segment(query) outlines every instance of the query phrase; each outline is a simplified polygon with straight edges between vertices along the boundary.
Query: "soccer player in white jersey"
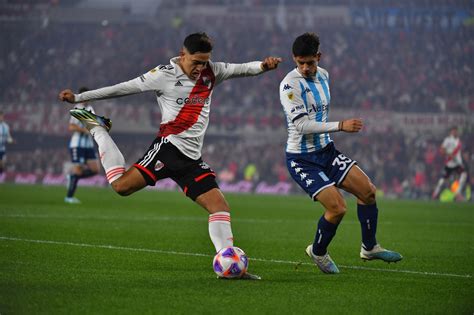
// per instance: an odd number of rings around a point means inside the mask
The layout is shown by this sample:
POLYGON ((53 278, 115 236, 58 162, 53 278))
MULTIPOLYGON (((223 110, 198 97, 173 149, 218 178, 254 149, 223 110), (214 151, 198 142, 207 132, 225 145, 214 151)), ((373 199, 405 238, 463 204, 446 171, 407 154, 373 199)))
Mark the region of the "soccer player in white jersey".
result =
MULTIPOLYGON (((90 131, 98 145, 101 162, 105 170, 107 178, 114 190, 121 195, 128 195, 149 185, 154 185, 159 179, 171 178, 181 187, 186 195, 209 212, 209 234, 216 251, 228 246, 233 246, 233 238, 230 222, 230 208, 215 180, 215 172, 200 158, 204 135, 208 125, 211 98, 214 87, 225 80, 238 77, 254 76, 276 68, 281 58, 269 57, 262 62, 258 61, 240 64, 234 64, 210 61, 212 46, 210 38, 204 33, 195 33, 186 37, 179 56, 171 59, 169 65, 161 65, 134 79, 112 86, 90 91, 80 94, 73 94, 71 90, 64 90, 59 95, 60 100, 72 103, 109 98, 149 91, 154 91, 162 113, 162 120, 158 136, 141 159, 126 171, 123 156, 108 133, 111 126, 110 120, 82 110, 71 110, 71 114, 83 122, 90 131)), ((260 278, 246 273, 242 278, 251 279, 260 278)))
POLYGON ((0 175, 2 175, 3 174, 6 157, 6 146, 7 142, 9 144, 14 142, 10 132, 10 128, 8 124, 4 121, 4 115, 3 111, 0 111, 0 175))
MULTIPOLYGON (((74 117, 71 117, 69 123, 68 130, 72 132, 72 135, 69 144, 69 149, 72 163, 72 167, 68 175, 67 186, 67 194, 64 200, 66 203, 75 204, 80 203, 80 200, 73 196, 77 188, 78 181, 83 178, 91 177, 97 174, 99 170, 99 166, 96 152, 94 146, 93 139, 88 131, 84 126, 84 124, 74 117)), ((85 109, 93 113, 95 112, 92 106, 84 102, 75 105, 75 109, 85 109)), ((78 89, 80 94, 89 90, 85 87, 78 89)))
POLYGON ((339 269, 329 255, 327 249, 346 211, 346 203, 338 187, 357 197, 357 209, 362 231, 362 244, 360 258, 367 260, 379 259, 389 262, 401 261, 402 256, 398 253, 384 249, 376 242, 376 235, 378 211, 375 194, 376 188, 364 172, 357 166, 355 161, 338 151, 330 137, 329 133, 342 131, 351 133, 360 131, 363 125, 362 121, 355 118, 337 122, 328 122, 330 101, 329 76, 326 70, 318 66, 321 56, 319 49, 319 37, 313 33, 306 33, 296 38, 292 46, 293 58, 297 67, 286 75, 280 85, 280 100, 287 118, 288 136, 286 151, 287 167, 292 177, 307 194, 315 201, 319 201, 326 210, 319 220, 314 243, 306 247, 306 252, 322 272, 331 274, 339 273, 339 269))
POLYGON ((459 184, 457 189, 454 193, 457 200, 463 200, 464 198, 462 194, 466 181, 467 177, 467 173, 464 167, 462 159, 462 144, 459 136, 457 127, 453 127, 450 131, 448 136, 444 140, 440 148, 441 152, 445 157, 444 169, 441 176, 438 181, 432 196, 433 199, 438 199, 441 190, 446 180, 450 178, 454 174, 459 174, 459 184))

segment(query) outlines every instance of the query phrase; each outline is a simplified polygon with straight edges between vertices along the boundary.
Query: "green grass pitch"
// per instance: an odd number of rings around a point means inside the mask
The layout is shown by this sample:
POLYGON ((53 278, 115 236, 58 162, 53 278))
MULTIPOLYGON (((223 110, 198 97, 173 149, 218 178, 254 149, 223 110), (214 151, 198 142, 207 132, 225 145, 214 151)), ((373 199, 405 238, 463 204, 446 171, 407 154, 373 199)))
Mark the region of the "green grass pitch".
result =
POLYGON ((324 314, 345 313, 356 314, 407 313, 472 314, 474 310, 474 241, 474 207, 472 203, 446 204, 427 202, 379 200, 378 241, 384 246, 402 253, 405 259, 394 265, 378 261, 364 262, 359 258, 360 230, 353 199, 348 200, 348 211, 330 247, 330 253, 342 272, 337 275, 323 275, 304 254, 304 249, 313 239, 317 221, 322 212, 321 205, 310 202, 306 196, 284 196, 226 195, 232 209, 232 221, 235 244, 245 250, 250 258, 250 271, 263 277, 262 281, 217 280, 212 270, 213 247, 208 236, 206 212, 177 192, 142 191, 129 197, 120 197, 111 190, 79 187, 77 197, 83 201, 79 206, 63 204, 64 187, 20 186, 3 184, 0 188, 0 314, 105 314, 133 313, 138 314, 324 314))

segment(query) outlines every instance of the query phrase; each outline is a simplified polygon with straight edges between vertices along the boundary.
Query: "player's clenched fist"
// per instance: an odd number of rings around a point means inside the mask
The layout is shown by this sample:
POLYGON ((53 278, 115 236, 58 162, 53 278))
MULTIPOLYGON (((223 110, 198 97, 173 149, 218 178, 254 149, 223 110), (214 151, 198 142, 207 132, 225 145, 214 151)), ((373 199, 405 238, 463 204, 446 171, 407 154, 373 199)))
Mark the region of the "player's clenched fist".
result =
POLYGON ((339 124, 339 128, 341 131, 348 132, 357 132, 361 130, 363 126, 363 123, 361 119, 348 119, 350 120, 345 120, 340 122, 339 124))
POLYGON ((268 70, 272 70, 276 68, 281 61, 282 63, 282 59, 278 57, 269 57, 265 58, 261 65, 262 69, 266 71, 268 70))
POLYGON ((68 89, 61 91, 59 94, 59 100, 64 101, 71 103, 74 103, 75 99, 74 94, 70 89, 68 89))

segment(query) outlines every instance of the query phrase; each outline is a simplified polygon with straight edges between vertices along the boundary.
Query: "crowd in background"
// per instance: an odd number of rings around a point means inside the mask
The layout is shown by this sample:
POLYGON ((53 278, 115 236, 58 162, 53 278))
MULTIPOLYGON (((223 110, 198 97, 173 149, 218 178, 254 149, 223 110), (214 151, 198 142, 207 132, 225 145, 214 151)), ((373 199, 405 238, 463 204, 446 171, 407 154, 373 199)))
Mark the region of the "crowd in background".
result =
MULTIPOLYGON (((337 147, 348 156, 357 161, 360 166, 371 178, 380 191, 391 197, 418 198, 429 198, 444 167, 444 158, 441 154, 439 148, 442 141, 439 137, 408 137, 402 133, 378 134, 362 134, 353 135, 343 134, 332 135, 337 147)), ((284 149, 285 145, 284 140, 273 143, 253 143, 245 139, 227 138, 215 139, 211 137, 204 142, 203 159, 216 171, 219 181, 228 182, 245 181, 275 183, 281 181, 289 181, 293 186, 292 192, 301 192, 289 176, 286 166, 284 149)), ((63 174, 69 158, 67 147, 67 138, 45 149, 39 147, 32 151, 9 151, 8 156, 7 171, 21 173, 32 172, 39 175, 47 173, 54 174, 63 174)), ((133 141, 116 136, 118 146, 120 147, 129 166, 138 160, 152 141, 152 135, 145 137, 138 137, 133 141)), ((466 168, 474 164, 474 141, 471 137, 461 136, 464 149, 463 157, 466 168)), ((469 176, 468 184, 474 186, 473 176, 469 176)))
MULTIPOLYGON (((207 31, 214 40, 215 47, 212 59, 216 61, 237 62, 260 60, 269 55, 281 56, 286 61, 275 73, 253 80, 238 80, 215 92, 213 107, 225 115, 237 111, 251 111, 255 116, 268 115, 280 110, 276 83, 292 68, 291 45, 295 37, 305 31, 316 31, 321 37, 322 66, 329 70, 333 105, 346 108, 380 109, 409 112, 455 112, 468 113, 474 111, 474 87, 470 82, 474 69, 474 40, 472 27, 460 27, 455 30, 448 29, 394 30, 377 31, 355 26, 319 26, 308 29, 299 26, 286 25, 284 30, 277 20, 273 24, 263 25, 253 18, 238 28, 225 27, 230 21, 224 17, 213 19, 212 27, 200 27, 198 21, 175 25, 171 24, 152 26, 144 23, 102 24, 64 24, 52 22, 32 28, 30 24, 4 23, 1 28, 0 71, 5 79, 0 82, 0 101, 5 102, 20 102, 49 103, 54 102, 59 88, 66 87, 77 89, 81 86, 99 87, 124 81, 141 75, 159 64, 168 64, 170 58, 177 55, 186 34, 197 31, 207 31)), ((154 103, 153 97, 148 96, 131 99, 132 104, 154 103)))
MULTIPOLYGON (((297 23, 284 25, 276 21, 263 24, 253 19, 240 22, 241 27, 229 27, 229 17, 216 18, 205 28, 200 21, 169 20, 159 16, 165 22, 152 25, 138 22, 108 23, 63 23, 48 21, 33 23, 0 22, 0 73, 5 80, 0 80, 0 105, 14 126, 16 117, 8 113, 20 110, 23 103, 28 105, 28 111, 46 111, 51 114, 43 121, 37 121, 38 128, 54 129, 56 146, 39 147, 31 138, 31 150, 15 150, 14 146, 9 147, 7 170, 12 172, 63 173, 63 163, 68 160, 66 127, 67 117, 62 118, 57 96, 61 89, 69 87, 76 90, 85 85, 91 88, 106 86, 134 78, 177 55, 185 35, 197 31, 206 31, 214 40, 213 61, 240 62, 259 60, 270 55, 283 57, 284 63, 274 72, 254 78, 232 80, 214 91, 211 114, 211 124, 218 131, 241 131, 255 133, 262 129, 269 130, 284 128, 285 124, 278 93, 278 83, 294 65, 291 58, 291 45, 295 37, 306 31, 316 31, 321 37, 322 66, 330 72, 331 106, 351 110, 385 110, 399 112, 459 113, 470 115, 474 110, 474 86, 471 81, 474 69, 474 39, 472 26, 462 26, 456 29, 410 29, 368 30, 364 27, 337 25, 320 25, 307 29, 297 23)), ((333 136, 339 149, 358 161, 380 189, 395 196, 414 197, 428 197, 441 171, 442 159, 438 150, 442 137, 423 134, 407 135, 398 131, 387 134, 374 133, 354 135, 338 134, 333 136)), ((213 135, 205 139, 203 157, 218 173, 222 181, 242 180, 275 182, 289 180, 284 158, 285 138, 267 142, 249 141, 245 136, 219 137, 213 135)), ((141 95, 118 99, 114 115, 133 115, 134 110, 148 107, 158 126, 160 115, 152 92, 141 95)), ((140 141, 118 142, 129 164, 136 161, 152 141, 153 135, 140 136, 140 141)), ((464 134, 465 159, 468 166, 473 162, 474 144, 471 136, 464 134)), ((17 122, 18 127, 12 130, 12 134, 29 132, 29 127, 17 122)), ((100 104, 95 109, 100 113, 100 104)))

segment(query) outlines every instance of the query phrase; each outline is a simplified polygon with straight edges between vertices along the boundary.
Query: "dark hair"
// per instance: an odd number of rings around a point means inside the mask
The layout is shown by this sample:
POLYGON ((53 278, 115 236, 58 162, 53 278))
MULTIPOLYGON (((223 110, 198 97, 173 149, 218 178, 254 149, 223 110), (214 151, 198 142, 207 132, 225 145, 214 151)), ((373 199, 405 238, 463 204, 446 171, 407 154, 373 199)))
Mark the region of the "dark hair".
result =
POLYGON ((312 56, 316 55, 319 51, 319 47, 320 43, 319 38, 315 33, 308 33, 308 32, 301 35, 296 38, 293 44, 292 51, 294 56, 312 56))
POLYGON ((89 91, 90 90, 86 87, 82 87, 79 89, 79 93, 81 93, 89 91))
POLYGON ((187 36, 184 41, 183 46, 188 50, 190 54, 194 54, 198 52, 203 53, 207 53, 212 51, 212 43, 210 38, 207 34, 203 32, 198 32, 200 33, 194 33, 187 36))

